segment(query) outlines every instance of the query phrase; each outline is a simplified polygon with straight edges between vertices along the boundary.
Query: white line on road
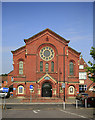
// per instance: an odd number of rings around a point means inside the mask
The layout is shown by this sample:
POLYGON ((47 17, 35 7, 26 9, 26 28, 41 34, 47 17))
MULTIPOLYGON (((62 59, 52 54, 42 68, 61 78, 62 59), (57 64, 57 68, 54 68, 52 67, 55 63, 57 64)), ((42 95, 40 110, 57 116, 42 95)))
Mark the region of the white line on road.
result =
POLYGON ((33 110, 34 113, 37 113, 41 110, 33 110))
POLYGON ((67 112, 69 111, 59 110, 65 113, 73 115, 78 116, 82 118, 88 118, 81 115, 79 115, 75 113, 67 112))
POLYGON ((41 110, 36 110, 39 111, 41 110))
POLYGON ((33 110, 34 113, 39 113, 37 111, 33 110))

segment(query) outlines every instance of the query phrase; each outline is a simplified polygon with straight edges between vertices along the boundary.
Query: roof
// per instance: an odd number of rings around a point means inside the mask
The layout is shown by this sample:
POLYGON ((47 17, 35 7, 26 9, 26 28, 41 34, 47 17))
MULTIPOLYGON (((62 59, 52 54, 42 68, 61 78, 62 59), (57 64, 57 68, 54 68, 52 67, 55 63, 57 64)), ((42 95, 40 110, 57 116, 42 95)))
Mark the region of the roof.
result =
POLYGON ((78 52, 69 46, 68 45, 68 49, 70 49, 74 51, 76 53, 80 55, 81 53, 82 52, 78 52))
POLYGON ((95 83, 92 81, 92 83, 88 86, 87 90, 88 89, 93 85, 93 87, 95 83))
POLYGON ((85 67, 88 66, 87 64, 82 57, 80 57, 79 62, 80 65, 85 65, 85 67))
MULTIPOLYGON (((24 39, 24 42, 29 41, 27 40, 33 39, 46 32, 47 31, 54 35, 63 41, 65 41, 67 43, 71 42, 69 41, 71 40, 67 40, 62 37, 48 28, 38 33, 31 37, 27 39, 24 39)), ((10 52, 14 53, 26 47, 26 45, 23 46, 13 51, 10 52)))
POLYGON ((31 37, 27 39, 24 39, 24 42, 29 41, 27 40, 33 39, 46 32, 47 31, 59 38, 64 41, 68 43, 71 41, 69 40, 67 40, 62 37, 48 28, 46 28, 46 29, 38 33, 31 37))
POLYGON ((26 45, 23 46, 19 48, 14 51, 10 51, 13 53, 17 52, 17 51, 22 49, 26 47, 26 45))
MULTIPOLYGON (((27 40, 33 39, 46 32, 47 31, 54 35, 63 41, 65 41, 67 43, 71 42, 69 41, 71 40, 67 40, 62 37, 48 28, 46 28, 46 29, 38 33, 31 37, 27 39, 24 39, 24 42, 29 41, 27 40)), ((14 53, 26 47, 26 45, 23 46, 19 48, 14 51, 10 51, 13 53, 14 53)), ((82 52, 78 52, 72 48, 68 46, 69 49, 71 49, 76 53, 80 55, 81 53, 82 52)))
POLYGON ((13 70, 9 72, 8 75, 9 75, 13 74, 13 70))

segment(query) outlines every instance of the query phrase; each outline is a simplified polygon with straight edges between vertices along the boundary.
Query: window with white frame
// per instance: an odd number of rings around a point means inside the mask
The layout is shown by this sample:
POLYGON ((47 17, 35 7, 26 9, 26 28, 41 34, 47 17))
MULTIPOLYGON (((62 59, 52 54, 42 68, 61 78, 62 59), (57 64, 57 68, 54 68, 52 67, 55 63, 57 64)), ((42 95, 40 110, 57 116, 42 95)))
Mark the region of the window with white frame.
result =
POLYGON ((79 72, 79 79, 87 79, 87 73, 85 72, 79 72))
POLYGON ((74 86, 70 86, 69 89, 69 94, 72 94, 73 96, 74 92, 74 86))
POLYGON ((47 62, 45 65, 45 71, 48 72, 49 66, 49 64, 47 62))
POLYGON ((79 69, 84 69, 84 65, 79 65, 79 69))
POLYGON ((87 85, 79 85, 79 91, 82 92, 86 91, 87 89, 87 85))
POLYGON ((23 61, 20 61, 19 64, 19 74, 22 75, 23 73, 23 61))
POLYGON ((89 74, 88 77, 91 81, 91 74, 89 74))
POLYGON ((13 82, 13 77, 11 77, 11 81, 13 82))
POLYGON ((71 86, 70 91, 70 93, 73 93, 73 88, 71 86))
POLYGON ((24 94, 24 88, 21 84, 19 87, 18 85, 18 94, 24 94))

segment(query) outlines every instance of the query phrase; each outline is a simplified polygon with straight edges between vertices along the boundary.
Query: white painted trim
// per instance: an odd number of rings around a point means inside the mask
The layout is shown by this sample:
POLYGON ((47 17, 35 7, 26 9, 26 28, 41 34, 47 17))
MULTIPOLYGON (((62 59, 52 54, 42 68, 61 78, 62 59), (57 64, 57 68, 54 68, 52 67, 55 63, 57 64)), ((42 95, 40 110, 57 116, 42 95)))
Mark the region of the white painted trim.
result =
POLYGON ((73 87, 75 86, 69 86, 69 95, 74 95, 75 88, 73 87), (70 90, 72 87, 73 91, 71 94, 70 90))
POLYGON ((18 94, 24 94, 24 88, 21 84, 20 86, 18 86, 18 94), (22 88, 22 93, 19 92, 19 87, 23 87, 22 88))

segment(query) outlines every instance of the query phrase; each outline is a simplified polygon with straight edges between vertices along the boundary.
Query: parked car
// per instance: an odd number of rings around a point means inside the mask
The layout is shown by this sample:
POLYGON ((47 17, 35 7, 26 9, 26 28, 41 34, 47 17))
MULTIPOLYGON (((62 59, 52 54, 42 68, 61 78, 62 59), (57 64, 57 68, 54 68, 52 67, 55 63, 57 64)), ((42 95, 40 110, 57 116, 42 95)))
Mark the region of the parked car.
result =
MULTIPOLYGON (((95 97, 88 97, 87 100, 87 107, 94 107, 95 109, 95 97)), ((86 99, 82 100, 82 104, 85 105, 85 100, 86 99)))
POLYGON ((88 94, 86 93, 79 93, 78 95, 77 93, 76 99, 81 100, 85 100, 83 99, 88 98, 88 94))
POLYGON ((6 89, 2 88, 0 90, 0 98, 9 98, 10 96, 10 94, 9 90, 4 90, 6 89))
POLYGON ((4 90, 1 88, 0 91, 0 98, 3 98, 7 96, 7 93, 2 91, 4 90))
POLYGON ((6 98, 9 98, 10 96, 10 92, 8 90, 6 98))

